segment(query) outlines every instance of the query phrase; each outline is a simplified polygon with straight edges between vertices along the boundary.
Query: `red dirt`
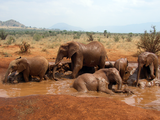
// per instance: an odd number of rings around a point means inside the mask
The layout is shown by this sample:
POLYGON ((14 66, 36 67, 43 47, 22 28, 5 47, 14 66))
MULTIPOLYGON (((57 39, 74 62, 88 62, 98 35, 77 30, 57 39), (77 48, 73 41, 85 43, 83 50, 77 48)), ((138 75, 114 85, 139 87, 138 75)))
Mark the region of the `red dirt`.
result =
MULTIPOLYGON (((42 119, 46 120, 51 119, 64 119, 62 120, 71 119, 80 119, 78 120, 87 119, 102 119, 109 120, 113 119, 120 120, 133 120, 137 119, 146 120, 159 120, 160 118, 160 111, 143 109, 141 108, 128 105, 125 103, 120 101, 107 98, 85 97, 77 97, 66 95, 31 95, 33 96, 29 96, 14 98, 0 98, 0 119, 3 120, 15 120, 19 119, 21 120, 26 119, 33 120, 42 119)), ((129 61, 137 61, 137 57, 133 57, 134 52, 127 52, 123 50, 118 50, 106 49, 108 56, 111 61, 114 61, 122 57, 127 57, 129 61)), ((0 60, 0 75, 4 74, 11 60, 15 59, 19 55, 14 52, 17 51, 18 47, 16 45, 15 47, 12 46, 9 48, 13 48, 13 50, 7 52, 10 53, 10 54, 15 57, 1 57, 0 60)), ((24 54, 20 56, 25 57, 30 57, 34 56, 39 55, 46 57, 49 61, 54 61, 54 59, 49 59, 54 57, 56 57, 56 52, 58 51, 49 50, 49 54, 41 51, 37 52, 39 50, 37 49, 33 49, 32 54, 24 54)), ((9 49, 6 47, 2 49, 9 49)))
POLYGON ((65 120, 76 119, 80 120, 85 119, 97 119, 112 120, 110 119, 119 120, 133 120, 137 119, 142 120, 159 120, 160 118, 159 113, 160 115, 160 111, 150 110, 148 110, 136 107, 130 106, 123 102, 114 100, 107 98, 84 98, 80 97, 80 98, 72 96, 64 95, 35 95, 37 96, 32 96, 13 98, 1 98, 0 101, 0 116, 1 120, 14 119, 29 120, 33 120, 40 119, 47 120, 51 119, 56 120, 61 119, 65 120))

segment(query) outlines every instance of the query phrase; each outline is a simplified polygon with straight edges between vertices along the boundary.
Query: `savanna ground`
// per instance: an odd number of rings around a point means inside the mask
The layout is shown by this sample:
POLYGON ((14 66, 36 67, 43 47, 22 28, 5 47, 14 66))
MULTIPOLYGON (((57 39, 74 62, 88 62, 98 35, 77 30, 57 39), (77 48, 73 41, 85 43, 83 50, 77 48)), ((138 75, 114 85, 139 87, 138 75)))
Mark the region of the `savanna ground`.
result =
MULTIPOLYGON (((124 119, 134 120, 137 119, 145 119, 143 120, 152 119, 156 120, 160 119, 160 111, 144 109, 128 105, 126 103, 108 98, 98 97, 77 97, 66 95, 32 95, 30 96, 21 97, 15 98, 0 98, 0 118, 4 120, 11 119, 19 120, 28 119, 88 119, 118 119, 116 120, 124 119)), ((10 61, 20 56, 23 57, 31 57, 39 55, 46 57, 50 61, 55 61, 58 49, 60 45, 69 41, 76 41, 84 43, 90 43, 87 41, 88 37, 84 32, 79 39, 73 39, 74 35, 73 34, 67 35, 69 34, 58 34, 55 36, 40 37, 37 41, 33 36, 26 34, 20 35, 16 34, 7 36, 6 40, 1 40, 0 43, 1 44, 0 49, 0 75, 4 75, 10 62, 10 61), (19 53, 20 51, 19 45, 24 41, 30 44, 30 53, 19 53), (14 43, 11 39, 12 36, 15 40, 14 43)), ((100 41, 105 47, 110 61, 114 61, 120 58, 126 57, 129 62, 137 62, 137 48, 136 44, 140 38, 140 34, 133 34, 129 43, 127 40, 128 34, 118 34, 119 40, 115 42, 117 35, 111 34, 108 38, 101 33, 97 33, 93 35, 94 41, 100 41)))

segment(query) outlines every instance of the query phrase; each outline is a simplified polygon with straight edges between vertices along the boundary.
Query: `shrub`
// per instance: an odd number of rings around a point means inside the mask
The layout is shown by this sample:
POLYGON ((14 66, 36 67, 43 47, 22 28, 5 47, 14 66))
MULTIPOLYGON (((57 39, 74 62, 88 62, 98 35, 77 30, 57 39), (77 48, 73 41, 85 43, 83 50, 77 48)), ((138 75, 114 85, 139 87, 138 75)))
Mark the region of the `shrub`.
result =
POLYGON ((30 44, 28 44, 28 43, 23 41, 21 45, 19 45, 20 51, 20 53, 24 53, 29 52, 30 44))
POLYGON ((117 42, 119 41, 119 36, 117 35, 115 36, 114 37, 114 41, 117 42))
POLYGON ((124 40, 125 38, 122 34, 121 38, 124 40))
POLYGON ((107 34, 107 30, 104 30, 104 36, 108 35, 107 34))
POLYGON ((37 34, 34 34, 33 38, 35 41, 39 41, 42 37, 41 35, 36 33, 37 34))
POLYGON ((1 40, 5 40, 8 34, 2 29, 1 31, 0 29, 0 36, 1 40))
POLYGON ((131 42, 132 40, 132 38, 129 34, 127 38, 126 37, 127 42, 131 42))
POLYGON ((15 42, 15 38, 12 36, 10 36, 7 42, 8 46, 9 45, 15 42))
POLYGON ((137 44, 137 48, 141 51, 141 49, 144 51, 151 52, 157 54, 160 50, 160 34, 158 33, 156 33, 156 31, 155 26, 152 26, 153 30, 153 32, 151 29, 150 33, 146 33, 148 32, 146 30, 145 33, 142 35, 141 36, 140 40, 137 44))
POLYGON ((89 38, 87 41, 93 41, 93 37, 92 34, 94 33, 87 32, 86 33, 89 38))

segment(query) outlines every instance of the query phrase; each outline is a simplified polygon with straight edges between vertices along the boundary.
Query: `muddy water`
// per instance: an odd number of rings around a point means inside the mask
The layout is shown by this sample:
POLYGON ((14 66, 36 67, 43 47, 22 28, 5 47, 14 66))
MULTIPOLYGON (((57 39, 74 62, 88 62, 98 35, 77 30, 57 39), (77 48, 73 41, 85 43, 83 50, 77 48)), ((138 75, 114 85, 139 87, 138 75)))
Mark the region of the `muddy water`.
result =
POLYGON ((160 88, 157 86, 152 87, 143 89, 128 86, 130 87, 127 87, 135 93, 132 95, 127 96, 127 94, 120 94, 110 95, 100 92, 91 91, 87 93, 81 93, 77 92, 74 88, 70 87, 72 84, 74 80, 75 79, 65 79, 61 81, 46 80, 39 82, 31 82, 15 84, 4 84, 0 83, 0 97, 15 97, 31 95, 38 94, 54 94, 52 95, 59 94, 64 94, 76 96, 81 97, 106 97, 114 99, 123 101, 128 104, 133 106, 137 106, 148 109, 155 109, 160 111, 160 88))

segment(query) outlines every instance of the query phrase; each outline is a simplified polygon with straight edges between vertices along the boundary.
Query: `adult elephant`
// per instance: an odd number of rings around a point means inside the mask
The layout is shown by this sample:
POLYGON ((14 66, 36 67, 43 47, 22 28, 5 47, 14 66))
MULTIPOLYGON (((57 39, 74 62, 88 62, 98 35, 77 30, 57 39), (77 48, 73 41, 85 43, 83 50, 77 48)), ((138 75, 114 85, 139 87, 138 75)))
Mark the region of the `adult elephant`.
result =
POLYGON ((32 76, 36 76, 40 77, 40 80, 38 81, 41 81, 48 69, 49 63, 48 65, 48 60, 46 58, 39 56, 35 56, 37 57, 27 58, 21 58, 21 57, 16 59, 16 60, 11 61, 7 70, 6 75, 5 73, 5 78, 3 82, 6 83, 8 82, 8 75, 11 75, 9 74, 16 71, 15 75, 17 75, 22 72, 23 73, 23 77, 26 83, 27 82, 29 81, 29 77, 30 75, 32 76))
MULTIPOLYGON (((82 67, 84 66, 91 67, 98 66, 99 68, 103 68, 105 67, 105 63, 106 57, 108 58, 106 54, 106 51, 102 43, 101 43, 97 41, 90 42, 89 44, 85 44, 73 41, 63 44, 59 47, 59 51, 58 51, 55 63, 56 64, 61 61, 64 57, 71 58, 71 64, 72 74, 72 78, 76 78, 77 74, 82 67)), ((53 78, 56 79, 55 76, 55 72, 57 68, 58 67, 54 67, 53 72, 53 78)))
POLYGON ((127 70, 128 62, 127 58, 119 58, 121 59, 116 60, 114 66, 119 72, 122 79, 124 82, 124 78, 126 70, 127 70))
POLYGON ((149 74, 152 80, 153 79, 156 78, 154 77, 158 78, 158 58, 154 53, 148 52, 145 52, 141 53, 138 57, 138 68, 137 77, 136 86, 138 86, 138 82, 141 71, 142 68, 147 67, 149 66, 150 72, 150 74, 147 73, 149 72, 146 70, 145 73, 146 78, 148 79, 149 76, 149 74))
POLYGON ((88 73, 83 74, 77 77, 74 82, 73 85, 73 89, 74 87, 77 91, 82 92, 87 92, 88 90, 91 91, 99 91, 104 92, 108 94, 114 94, 114 92, 123 92, 122 87, 122 78, 120 76, 119 71, 115 68, 105 68, 101 69, 92 74, 88 73), (117 88, 118 89, 113 92, 112 89, 112 85, 116 85, 114 84, 118 84, 117 88))

